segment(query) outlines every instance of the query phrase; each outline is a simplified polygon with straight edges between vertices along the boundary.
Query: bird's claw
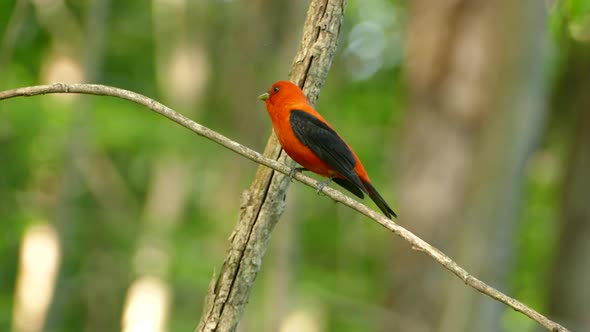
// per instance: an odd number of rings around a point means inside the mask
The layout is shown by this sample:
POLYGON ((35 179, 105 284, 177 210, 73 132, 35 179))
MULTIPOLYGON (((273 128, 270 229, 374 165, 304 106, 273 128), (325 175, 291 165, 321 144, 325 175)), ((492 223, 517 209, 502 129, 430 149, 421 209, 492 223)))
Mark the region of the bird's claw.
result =
POLYGON ((319 196, 322 193, 323 189, 331 183, 333 179, 331 176, 327 181, 322 182, 318 182, 317 190, 316 192, 319 196))
POLYGON ((301 172, 307 170, 303 167, 293 167, 290 172, 289 175, 289 181, 292 182, 294 177, 297 172, 301 172))

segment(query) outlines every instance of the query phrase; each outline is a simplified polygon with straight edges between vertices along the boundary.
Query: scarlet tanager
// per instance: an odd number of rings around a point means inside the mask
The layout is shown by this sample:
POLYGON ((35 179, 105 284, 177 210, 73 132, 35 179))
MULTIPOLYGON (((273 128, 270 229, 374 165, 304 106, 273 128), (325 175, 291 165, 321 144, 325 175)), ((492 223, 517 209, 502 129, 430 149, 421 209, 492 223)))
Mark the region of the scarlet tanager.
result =
POLYGON ((397 217, 396 213, 388 205, 372 184, 362 163, 351 148, 322 116, 310 105, 301 89, 296 85, 287 81, 278 81, 269 88, 268 92, 261 95, 258 98, 264 101, 275 132, 282 147, 290 157, 304 168, 294 168, 292 175, 295 171, 308 170, 324 177, 329 177, 328 181, 319 185, 319 191, 332 180, 360 198, 367 194, 388 218, 397 217))

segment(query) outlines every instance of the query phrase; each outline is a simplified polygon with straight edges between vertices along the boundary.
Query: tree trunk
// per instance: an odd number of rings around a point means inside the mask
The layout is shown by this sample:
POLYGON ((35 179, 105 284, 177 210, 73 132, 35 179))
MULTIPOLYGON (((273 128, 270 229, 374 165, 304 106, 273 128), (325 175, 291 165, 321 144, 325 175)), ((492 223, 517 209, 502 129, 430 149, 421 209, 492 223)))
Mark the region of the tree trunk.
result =
MULTIPOLYGON (((512 240, 509 236, 515 229, 522 174, 526 159, 544 118, 542 63, 544 59, 545 17, 543 4, 536 1, 419 1, 410 2, 409 36, 407 68, 410 90, 410 110, 405 124, 401 158, 401 214, 404 222, 421 237, 446 251, 470 272, 501 289, 510 266, 512 240)), ((399 330, 482 331, 497 331, 503 306, 486 299, 442 271, 430 261, 399 248, 395 257, 397 277, 393 289, 398 292, 392 295, 394 309, 408 318, 399 330)))
MULTIPOLYGON (((234 331, 239 322, 263 259, 271 232, 284 210, 284 200, 289 181, 287 177, 261 166, 249 190, 243 194, 240 217, 230 239, 230 247, 219 276, 213 278, 206 298, 202 317, 195 331, 234 331)), ((301 43, 290 72, 290 80, 301 87, 312 104, 316 102, 334 57, 345 5, 345 0, 316 0, 310 2, 301 43)), ((294 162, 288 158, 278 143, 276 136, 272 134, 269 140, 264 154, 294 167, 294 162)))

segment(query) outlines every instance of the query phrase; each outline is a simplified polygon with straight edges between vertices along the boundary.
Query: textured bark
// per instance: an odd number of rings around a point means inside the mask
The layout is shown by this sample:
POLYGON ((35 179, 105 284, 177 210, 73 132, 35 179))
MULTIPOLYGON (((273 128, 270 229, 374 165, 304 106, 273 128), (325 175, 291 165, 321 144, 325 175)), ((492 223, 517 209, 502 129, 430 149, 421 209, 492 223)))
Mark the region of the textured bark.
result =
MULTIPOLYGON (((442 248, 484 280, 502 288, 511 258, 511 233, 515 230, 522 175, 526 158, 539 132, 544 117, 542 68, 544 49, 545 15, 542 4, 537 1, 486 1, 448 0, 435 2, 419 0, 410 2, 409 38, 407 65, 410 88, 410 112, 405 125, 402 146, 401 203, 400 209, 406 222, 427 240, 442 248)), ((409 255, 401 248, 396 248, 396 282, 392 301, 396 311, 413 318, 420 325, 426 322, 427 330, 454 331, 496 331, 500 329, 502 307, 477 296, 455 280, 444 280, 431 262, 409 255)), ((415 330, 413 326, 400 326, 399 330, 415 330)))
MULTIPOLYGON (((260 167, 251 186, 242 196, 241 211, 238 222, 230 238, 230 247, 219 276, 214 276, 209 289, 200 323, 195 331, 235 331, 248 300, 249 295, 261 265, 271 231, 284 210, 284 198, 289 182, 285 176, 265 167, 260 167)), ((311 103, 315 104, 332 62, 338 39, 345 4, 344 0, 324 0, 310 2, 301 43, 290 72, 290 80, 303 88, 311 103)), ((265 152, 266 156, 294 166, 294 164, 281 149, 274 133, 269 139, 265 152)))

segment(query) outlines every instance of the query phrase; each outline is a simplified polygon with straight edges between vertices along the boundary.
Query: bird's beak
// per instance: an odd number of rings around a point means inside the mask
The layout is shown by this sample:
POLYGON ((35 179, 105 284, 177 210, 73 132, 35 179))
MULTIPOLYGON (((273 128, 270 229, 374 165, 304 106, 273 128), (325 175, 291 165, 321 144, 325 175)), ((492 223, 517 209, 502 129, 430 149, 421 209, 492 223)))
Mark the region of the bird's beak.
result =
POLYGON ((269 93, 265 93, 261 94, 259 97, 258 95, 258 99, 264 101, 268 100, 270 96, 269 97, 269 93))

